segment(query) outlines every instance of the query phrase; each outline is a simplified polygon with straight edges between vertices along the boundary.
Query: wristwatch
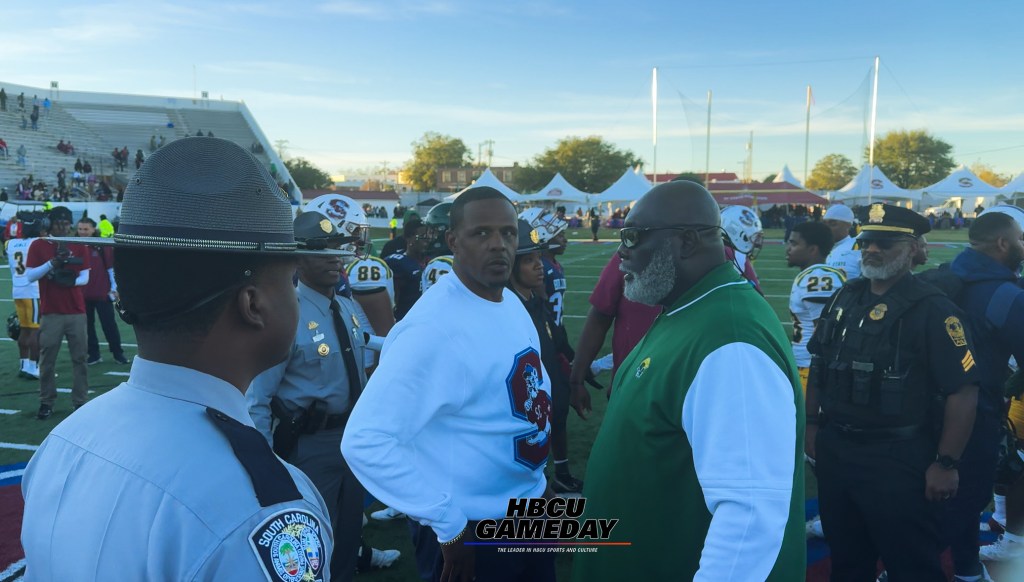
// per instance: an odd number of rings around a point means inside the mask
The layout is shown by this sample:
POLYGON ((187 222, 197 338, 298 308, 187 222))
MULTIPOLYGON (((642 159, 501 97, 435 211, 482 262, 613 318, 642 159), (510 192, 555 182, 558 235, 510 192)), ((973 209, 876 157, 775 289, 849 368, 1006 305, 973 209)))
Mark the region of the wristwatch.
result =
POLYGON ((950 470, 956 470, 959 468, 961 460, 955 459, 947 455, 937 454, 934 462, 940 465, 943 469, 950 470))

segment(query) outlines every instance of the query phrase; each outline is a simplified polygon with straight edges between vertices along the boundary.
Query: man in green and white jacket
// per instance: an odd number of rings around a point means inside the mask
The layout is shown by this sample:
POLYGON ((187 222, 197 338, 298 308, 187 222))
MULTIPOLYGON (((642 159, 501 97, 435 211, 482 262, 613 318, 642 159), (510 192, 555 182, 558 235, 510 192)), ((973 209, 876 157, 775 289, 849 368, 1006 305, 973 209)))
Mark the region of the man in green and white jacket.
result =
POLYGON ((803 580, 806 566, 803 479, 804 404, 790 342, 769 304, 725 261, 717 203, 700 184, 682 181, 660 185, 643 196, 629 215, 619 251, 625 276, 626 298, 666 309, 620 367, 605 418, 591 454, 584 493, 587 517, 620 519, 610 541, 631 542, 629 547, 601 547, 597 552, 574 555, 574 580, 803 580))

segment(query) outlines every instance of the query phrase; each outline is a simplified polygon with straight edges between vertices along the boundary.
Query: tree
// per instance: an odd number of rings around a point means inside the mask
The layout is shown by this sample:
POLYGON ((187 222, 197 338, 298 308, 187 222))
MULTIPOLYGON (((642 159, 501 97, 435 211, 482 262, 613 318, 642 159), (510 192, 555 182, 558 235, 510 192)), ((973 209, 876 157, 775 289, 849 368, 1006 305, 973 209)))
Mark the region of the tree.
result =
POLYGON ((629 168, 642 163, 640 159, 630 151, 618 149, 597 136, 583 138, 571 136, 558 141, 555 146, 535 157, 533 164, 524 165, 514 172, 512 180, 516 189, 522 192, 530 192, 540 190, 557 173, 561 173, 566 180, 581 191, 592 193, 598 193, 608 188, 629 168))
POLYGON ((445 167, 462 167, 471 163, 470 152, 464 142, 460 139, 434 132, 426 132, 420 139, 412 143, 413 149, 413 160, 407 164, 406 169, 412 189, 416 191, 433 191, 436 186, 436 173, 438 168, 445 167))
POLYGON ((771 183, 774 181, 778 174, 774 173, 772 173, 767 176, 762 182, 763 183, 768 184, 766 183, 771 183))
POLYGON ((989 166, 980 162, 976 162, 970 166, 971 171, 977 175, 981 179, 992 186, 999 187, 1005 186, 1012 178, 1007 175, 997 173, 989 166))
POLYGON ((322 189, 331 186, 331 179, 329 174, 303 158, 294 158, 284 162, 284 163, 296 186, 301 189, 322 189))
POLYGON ((951 155, 952 146, 944 141, 934 137, 924 130, 902 130, 890 132, 875 141, 874 164, 898 186, 909 189, 926 187, 943 179, 953 170, 956 165, 951 155))
POLYGON ((805 185, 808 189, 817 190, 834 191, 840 189, 856 176, 858 170, 849 158, 840 154, 829 154, 818 161, 810 173, 805 185))

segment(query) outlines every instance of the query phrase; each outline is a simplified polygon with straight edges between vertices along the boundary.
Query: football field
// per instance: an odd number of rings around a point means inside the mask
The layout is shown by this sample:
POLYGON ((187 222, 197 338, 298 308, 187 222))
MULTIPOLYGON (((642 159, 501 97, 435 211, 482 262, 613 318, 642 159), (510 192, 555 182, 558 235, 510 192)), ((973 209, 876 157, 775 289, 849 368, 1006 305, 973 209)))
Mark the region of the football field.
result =
MULTIPOLYGON (((69 392, 72 375, 66 345, 58 357, 57 367, 59 396, 52 417, 45 421, 35 420, 38 403, 38 381, 18 378, 19 363, 17 345, 3 334, 0 344, 0 573, 22 557, 17 540, 20 529, 21 501, 18 485, 23 467, 50 430, 72 412, 69 392)), ((600 243, 589 242, 590 230, 570 231, 571 243, 561 261, 565 269, 568 287, 565 303, 565 320, 571 341, 575 344, 589 306, 588 299, 602 269, 617 247, 616 230, 602 229, 600 243)), ((788 306, 789 291, 798 269, 787 267, 780 231, 766 231, 767 243, 754 265, 767 299, 788 332, 790 328, 788 306)), ((414 563, 405 520, 382 523, 371 521, 364 530, 366 539, 376 548, 398 548, 404 555, 392 568, 359 575, 366 580, 416 580, 414 563)), ((585 480, 586 460, 603 416, 606 401, 602 394, 592 391, 593 414, 584 422, 571 411, 569 424, 570 456, 574 475, 585 480)), ((89 367, 90 399, 116 386, 127 377, 129 367, 115 364, 100 332, 102 363, 89 367)), ((966 232, 932 233, 928 268, 949 260, 962 248, 966 232)), ((10 269, 0 269, 0 313, 4 318, 14 311, 10 286, 10 269)), ((126 354, 130 360, 136 353, 135 336, 129 326, 119 323, 126 354)), ((572 563, 567 555, 559 557, 559 579, 566 580, 572 563)), ((807 498, 815 496, 814 480, 809 477, 807 498)), ((597 380, 607 386, 610 377, 604 372, 597 380)), ((610 351, 610 332, 601 355, 610 351)), ((723 386, 728 387, 729 378, 722 378, 723 386)), ((17 577, 0 576, 0 582, 17 577)), ((439 314, 439 322, 443 322, 445 314, 439 314)))

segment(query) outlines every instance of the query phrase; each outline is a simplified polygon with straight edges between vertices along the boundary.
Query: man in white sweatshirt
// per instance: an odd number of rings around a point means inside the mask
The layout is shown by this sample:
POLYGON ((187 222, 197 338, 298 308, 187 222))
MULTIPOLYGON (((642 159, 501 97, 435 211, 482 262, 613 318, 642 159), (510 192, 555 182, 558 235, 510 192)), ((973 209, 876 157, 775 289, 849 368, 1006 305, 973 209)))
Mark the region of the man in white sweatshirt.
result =
POLYGON ((404 513, 433 531, 442 549, 433 575, 441 580, 505 580, 544 581, 555 580, 553 553, 499 553, 497 547, 470 545, 476 520, 504 518, 510 498, 542 497, 547 490, 544 472, 550 441, 542 433, 549 419, 537 417, 529 405, 531 388, 550 394, 550 380, 541 363, 539 337, 527 311, 506 286, 517 245, 517 217, 513 205, 496 189, 481 187, 465 191, 452 206, 447 241, 454 255, 454 275, 439 279, 387 336, 380 362, 350 417, 341 447, 349 466, 368 491, 386 505, 404 513), (445 325, 438 325, 437 314, 447 314, 445 325))

